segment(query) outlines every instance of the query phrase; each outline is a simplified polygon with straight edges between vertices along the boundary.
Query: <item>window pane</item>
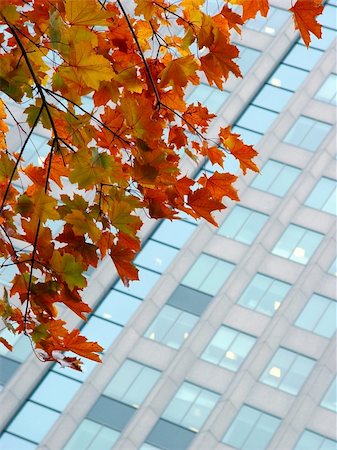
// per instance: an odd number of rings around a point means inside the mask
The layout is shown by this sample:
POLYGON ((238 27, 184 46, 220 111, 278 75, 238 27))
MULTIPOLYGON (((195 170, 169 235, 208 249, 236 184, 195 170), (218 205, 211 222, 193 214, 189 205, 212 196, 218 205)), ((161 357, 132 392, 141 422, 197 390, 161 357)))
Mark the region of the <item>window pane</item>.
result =
POLYGON ((335 378, 324 396, 321 402, 321 406, 322 406, 331 410, 337 412, 337 378, 335 378))
POLYGON ((337 327, 336 321, 337 313, 337 304, 334 300, 321 296, 317 294, 313 294, 297 319, 295 325, 320 335, 328 338, 332 337, 337 327))
POLYGON ((98 342, 104 349, 103 351, 108 349, 109 347, 114 341, 121 331, 122 327, 106 320, 104 320, 94 316, 91 316, 88 321, 84 326, 82 330, 84 335, 86 336, 89 341, 98 342))
POLYGON ((260 174, 256 176, 251 184, 252 187, 258 189, 268 192, 275 195, 281 196, 285 195, 300 173, 300 169, 277 162, 278 161, 269 160, 263 167, 260 174))
POLYGON ((74 396, 81 386, 81 383, 64 376, 58 374, 51 371, 46 376, 31 397, 31 400, 39 403, 62 412, 63 410, 74 396))
POLYGON ((160 274, 141 267, 139 267, 139 280, 130 282, 130 287, 125 287, 122 281, 118 281, 114 287, 117 290, 125 293, 139 298, 144 299, 151 290, 160 277, 160 274))
POLYGON ((17 435, 39 443, 56 421, 59 416, 58 412, 53 411, 48 408, 38 405, 29 401, 25 403, 25 404, 9 425, 7 430, 17 435))
POLYGON ((170 306, 165 305, 145 333, 145 337, 165 344, 173 348, 178 349, 183 343, 198 320, 198 317, 170 306))
POLYGON ((336 209, 337 181, 324 177, 322 177, 318 182, 306 200, 305 205, 328 212, 332 214, 336 214, 336 209))
POLYGON ((185 381, 173 398, 164 412, 162 416, 163 418, 171 421, 176 424, 181 425, 194 431, 198 431, 207 419, 210 413, 219 399, 219 395, 206 389, 201 388, 185 381))
POLYGON ((154 241, 150 239, 145 245, 141 251, 136 258, 135 261, 136 264, 153 270, 154 271, 159 273, 163 273, 167 268, 173 260, 176 255, 178 250, 167 245, 154 241))
POLYGON ((300 355, 287 349, 279 348, 277 351, 260 378, 260 380, 264 383, 294 395, 298 393, 309 375, 315 363, 313 359, 300 355))
POLYGON ((281 64, 276 70, 268 81, 268 83, 274 86, 281 87, 289 90, 295 92, 304 80, 308 74, 308 72, 295 67, 290 66, 286 64, 281 64))
POLYGON ((302 264, 307 264, 307 263, 319 245, 323 237, 323 235, 314 231, 305 229, 296 225, 290 224, 274 247, 272 251, 273 254, 289 259, 302 264))
POLYGON ((245 405, 242 407, 222 439, 223 442, 232 446, 238 449, 246 450, 250 450, 254 449, 259 450, 265 450, 278 427, 281 421, 279 418, 273 416, 245 405))
POLYGON ((317 92, 315 96, 315 99, 319 100, 333 104, 337 104, 337 75, 335 74, 330 74, 324 83, 317 92))
POLYGON ((104 391, 104 395, 121 401, 132 406, 137 407, 142 403, 156 382, 160 375, 160 372, 156 370, 130 360, 126 360, 116 373, 107 387, 104 391))
POLYGON ((303 148, 310 151, 315 151, 319 146, 326 136, 331 129, 331 125, 326 123, 320 122, 310 118, 302 116, 300 116, 296 121, 285 137, 284 142, 303 148))
POLYGON ((294 449, 295 450, 336 450, 337 442, 315 433, 308 430, 305 430, 296 445, 294 449))
POLYGON ((86 450, 93 440, 101 428, 102 426, 97 423, 87 419, 84 419, 74 433, 72 437, 65 446, 63 450, 76 450, 81 449, 86 450))
POLYGON ((206 106, 210 113, 217 113, 220 108, 225 102, 229 95, 229 93, 225 91, 221 91, 213 87, 207 85, 202 82, 200 85, 193 89, 192 93, 188 96, 186 100, 189 105, 190 103, 197 104, 199 101, 205 108, 206 106))
POLYGON ((240 53, 239 52, 238 64, 243 75, 245 75, 255 63, 260 55, 260 51, 257 50, 249 47, 245 47, 241 45, 236 44, 237 48, 238 48, 240 53))
POLYGON ((183 285, 193 288, 210 295, 215 295, 226 280, 234 268, 233 264, 227 262, 205 254, 201 254, 182 281, 183 285))
POLYGON ((202 354, 201 358, 209 362, 234 371, 238 370, 241 364, 253 346, 256 340, 256 338, 225 326, 222 326, 215 335, 202 354))
POLYGON ((99 432, 96 436, 92 442, 87 448, 87 450, 111 450, 111 448, 118 439, 120 435, 120 432, 111 429, 107 427, 102 426, 99 432))
POLYGON ((113 289, 108 293, 103 301, 95 312, 95 315, 99 316, 107 320, 110 320, 121 325, 125 325, 130 318, 138 308, 140 306, 141 302, 138 298, 132 297, 120 292, 113 289))
POLYGON ((152 236, 152 238, 167 244, 180 248, 182 247, 196 229, 195 225, 189 223, 182 220, 175 220, 171 222, 167 220, 164 220, 152 236))
POLYGON ((292 95, 292 92, 290 92, 281 88, 273 86, 266 84, 255 98, 253 101, 253 104, 260 106, 273 111, 280 112, 283 108, 288 102, 292 95))
POLYGON ((218 231, 220 235, 237 240, 246 244, 251 244, 258 234, 267 220, 268 220, 268 216, 264 214, 239 206, 235 206, 223 223, 218 231))
POLYGON ((261 133, 265 133, 269 127, 274 121, 278 114, 274 112, 252 105, 246 109, 246 110, 237 123, 238 126, 252 130, 261 133))
POLYGON ((5 432, 1 435, 0 440, 0 449, 5 450, 36 450, 37 448, 36 444, 34 444, 18 437, 5 432))
POLYGON ((304 45, 300 44, 296 44, 288 54, 283 62, 289 65, 297 67, 309 71, 313 68, 318 60, 319 60, 323 53, 322 51, 310 47, 307 49, 304 45))

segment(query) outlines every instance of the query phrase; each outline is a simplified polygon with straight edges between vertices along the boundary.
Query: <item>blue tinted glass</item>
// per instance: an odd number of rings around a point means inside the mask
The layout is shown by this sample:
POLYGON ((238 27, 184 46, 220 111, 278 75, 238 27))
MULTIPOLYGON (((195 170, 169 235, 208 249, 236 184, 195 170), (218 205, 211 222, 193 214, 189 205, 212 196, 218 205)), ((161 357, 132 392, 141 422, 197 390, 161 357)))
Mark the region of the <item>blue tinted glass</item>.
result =
POLYGON ((294 449, 295 450, 336 450, 337 446, 337 442, 312 432, 305 430, 301 436, 294 449))
POLYGON ((307 264, 307 263, 319 245, 323 237, 323 235, 319 233, 310 230, 306 230, 305 233, 296 246, 293 251, 289 259, 302 264, 307 264))
POLYGON ((286 349, 280 348, 277 351, 260 378, 260 380, 264 383, 294 395, 298 393, 312 370, 315 363, 313 359, 303 356, 286 349))
POLYGON ((237 61, 238 64, 243 75, 245 75, 254 64, 261 53, 258 50, 247 47, 242 46, 240 45, 236 45, 239 50, 239 57, 237 61))
POLYGON ((324 83, 317 92, 315 96, 316 99, 333 104, 337 104, 337 75, 335 74, 330 74, 329 76, 324 83))
POLYGON ((39 443, 56 421, 59 416, 59 413, 37 404, 27 401, 17 415, 15 417, 8 427, 8 431, 33 441, 39 443))
POLYGON ((252 105, 247 108, 247 109, 238 121, 237 125, 244 128, 250 129, 259 133, 264 133, 269 127, 273 122, 277 116, 277 113, 252 105))
POLYGON ((88 321, 84 326, 82 330, 83 333, 87 338, 90 341, 98 342, 104 349, 103 351, 108 349, 108 348, 114 341, 122 329, 122 327, 103 319, 93 316, 91 316, 88 321))
POLYGON ((308 72, 285 64, 281 64, 276 70, 273 74, 268 81, 268 83, 274 86, 283 88, 288 89, 295 92, 302 83, 308 74, 308 72))
POLYGON ((291 286, 288 284, 261 274, 256 274, 255 276, 239 299, 238 304, 242 305, 250 309, 254 309, 264 314, 271 316, 277 311, 288 292, 291 286))
MULTIPOLYGON (((336 36, 336 31, 328 28, 322 27, 322 37, 318 39, 315 35, 311 35, 311 40, 310 47, 313 47, 321 50, 325 50, 328 49, 331 44, 334 40, 336 36)), ((319 17, 318 20, 320 20, 319 17)))
POLYGON ((202 83, 193 90, 191 94, 187 98, 187 102, 197 104, 199 101, 203 106, 207 107, 210 113, 216 113, 224 103, 228 97, 229 93, 225 91, 221 91, 216 88, 206 85, 202 83))
POLYGON ((114 288, 127 294, 135 296, 142 299, 146 297, 146 296, 150 291, 158 280, 160 276, 159 274, 146 269, 139 266, 139 281, 131 281, 129 287, 125 287, 122 281, 118 281, 114 287, 114 288))
POLYGON ((135 261, 136 264, 150 269, 154 271, 159 273, 163 273, 167 268, 173 260, 176 255, 178 250, 164 244, 154 241, 150 239, 145 244, 143 248, 136 258, 135 261))
POLYGON ((253 346, 256 340, 256 338, 224 326, 222 326, 215 335, 203 353, 201 358, 207 361, 221 366, 234 371, 238 370, 243 361, 253 346))
POLYGON ((37 449, 37 448, 36 444, 34 444, 18 437, 10 434, 8 433, 3 433, 1 437, 0 438, 0 449, 3 450, 33 450, 37 449))
POLYGON ((245 405, 242 407, 222 439, 222 442, 226 443, 238 449, 246 450, 250 450, 254 449, 259 450, 265 450, 278 427, 281 420, 278 418, 245 405))
POLYGON ((62 412, 67 405, 81 386, 81 383, 64 376, 58 374, 51 371, 46 376, 31 397, 31 400, 62 412))
POLYGON ((259 93, 253 101, 253 104, 265 108, 269 109, 273 111, 280 112, 287 103, 292 96, 292 92, 290 92, 279 87, 272 86, 267 84, 263 87, 259 93))
POLYGON ((300 146, 311 151, 318 149, 321 143, 329 132, 331 128, 331 125, 326 123, 315 121, 315 123, 304 138, 300 144, 300 146))
POLYGON ((290 65, 306 70, 310 71, 314 67, 316 63, 322 55, 323 53, 319 50, 312 48, 311 47, 307 49, 304 45, 300 44, 296 44, 288 54, 283 62, 286 64, 290 65))
POLYGON ((306 200, 305 205, 328 212, 336 215, 336 203, 337 183, 336 181, 328 178, 322 177, 316 185, 306 200))
POLYGON ((262 228, 268 218, 269 217, 261 213, 239 206, 235 206, 233 210, 220 227, 218 233, 227 237, 235 239, 246 244, 251 244, 262 228))
POLYGON ((331 275, 337 276, 337 257, 336 257, 329 268, 328 273, 333 274, 331 275))
POLYGON ((320 405, 331 410, 337 412, 337 378, 335 378, 332 383, 331 383, 329 388, 323 398, 320 405))
POLYGON ((309 300, 295 323, 296 326, 313 332, 322 336, 330 338, 336 330, 337 325, 336 321, 337 305, 335 301, 319 295, 314 294, 309 300))
POLYGON ((178 248, 181 248, 189 238, 195 230, 195 225, 189 223, 182 220, 178 220, 170 221, 166 220, 161 223, 152 236, 153 240, 154 239, 178 248))
MULTIPOLYGON (((238 133, 246 144, 252 145, 256 145, 261 139, 262 138, 262 134, 257 133, 247 129, 236 126, 234 126, 232 130, 234 133, 238 133)), ((238 173, 236 172, 231 172, 234 173, 238 173)))
POLYGON ((296 145, 301 146, 301 144, 306 135, 307 135, 314 125, 315 121, 314 120, 307 117, 301 116, 296 120, 296 121, 287 134, 284 139, 284 142, 289 143, 293 145, 296 145))
POLYGON ((88 359, 84 359, 84 363, 81 367, 82 371, 76 371, 67 367, 63 367, 58 364, 55 364, 53 368, 53 372, 56 372, 66 376, 77 380, 83 382, 97 366, 97 362, 88 359))
POLYGON ((325 5, 322 15, 319 16, 319 22, 325 27, 331 28, 332 29, 337 30, 337 8, 333 6, 328 4, 329 5, 325 5))
POLYGON ((95 312, 95 315, 99 316, 103 318, 119 324, 125 325, 130 318, 138 308, 142 302, 138 299, 130 296, 120 292, 113 289, 107 295, 103 301, 95 312))

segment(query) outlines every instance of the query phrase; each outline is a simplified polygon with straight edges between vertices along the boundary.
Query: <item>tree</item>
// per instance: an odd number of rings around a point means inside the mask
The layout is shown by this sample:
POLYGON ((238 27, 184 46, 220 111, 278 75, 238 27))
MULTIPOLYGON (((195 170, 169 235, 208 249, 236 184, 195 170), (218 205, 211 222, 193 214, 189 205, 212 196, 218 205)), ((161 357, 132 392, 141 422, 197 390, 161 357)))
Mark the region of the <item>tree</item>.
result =
MULTIPOLYGON (((214 16, 208 14, 205 0, 136 0, 132 8, 127 1, 79 0, 0 0, 0 86, 3 93, 0 109, 0 249, 3 267, 17 266, 9 293, 5 288, 0 310, 4 325, 13 332, 27 334, 39 351, 39 357, 46 361, 55 361, 79 370, 81 362, 76 356, 64 356, 65 351, 98 361, 102 347, 95 342, 89 342, 77 329, 68 331, 56 308, 57 303, 63 304, 85 320, 91 308, 80 299, 86 284, 85 271, 107 256, 111 257, 124 284, 138 279, 138 272, 132 261, 141 247, 138 232, 143 224, 139 212, 144 209, 151 218, 177 219, 180 211, 197 219, 203 218, 216 225, 212 212, 226 208, 223 199, 239 200, 234 184, 238 177, 226 172, 226 155, 231 153, 238 161, 244 175, 248 170, 259 171, 253 159, 258 153, 227 126, 211 137, 208 129, 215 117, 201 104, 187 104, 184 95, 188 84, 199 85, 201 76, 221 90, 230 73, 240 78, 240 69, 235 61, 240 51, 231 42, 231 31, 241 32, 243 24, 258 14, 268 16, 268 0, 226 0, 214 16), (225 170, 209 175, 204 174, 195 181, 181 171, 182 153, 197 163, 205 157, 225 170), (31 138, 39 125, 45 128, 49 136, 47 157, 34 163, 25 162, 34 151, 31 138), (6 143, 7 126, 5 120, 8 115, 12 116, 23 139, 20 149, 9 150, 6 143), (25 123, 19 123, 12 109, 13 103, 25 105, 25 123), (95 105, 89 110, 85 103, 89 95, 95 105), (56 223, 63 224, 56 235, 52 231, 56 223)), ((321 28, 316 19, 323 9, 320 0, 298 0, 290 9, 306 45, 310 44, 310 32, 320 38, 321 28)), ((2 344, 12 348, 5 339, 0 337, 2 344)))

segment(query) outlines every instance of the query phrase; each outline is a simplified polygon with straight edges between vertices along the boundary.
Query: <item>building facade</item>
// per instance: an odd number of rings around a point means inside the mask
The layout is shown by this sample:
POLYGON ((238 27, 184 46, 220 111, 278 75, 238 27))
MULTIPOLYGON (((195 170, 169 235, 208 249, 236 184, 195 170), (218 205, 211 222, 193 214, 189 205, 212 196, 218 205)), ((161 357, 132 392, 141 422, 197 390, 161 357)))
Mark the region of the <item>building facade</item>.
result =
MULTIPOLYGON (((236 184, 241 200, 239 204, 230 203, 227 209, 216 217, 221 226, 217 229, 205 222, 197 223, 186 217, 174 222, 146 220, 142 230, 143 248, 136 260, 141 280, 124 288, 110 262, 106 261, 90 276, 85 298, 94 310, 84 326, 70 311, 64 316, 73 326, 83 326, 83 333, 105 347, 102 366, 86 360, 83 373, 39 362, 23 335, 15 342, 13 354, 0 349, 1 450, 157 450, 231 450, 332 450, 336 449, 336 230, 336 114, 337 92, 336 58, 337 0, 328 0, 321 20, 324 36, 306 49, 293 30, 293 24, 283 0, 274 0, 268 19, 260 18, 247 25, 242 37, 236 37, 242 55, 239 63, 245 76, 243 80, 230 79, 223 93, 203 83, 189 92, 189 101, 199 100, 225 124, 234 123, 233 129, 258 149, 261 173, 239 178, 236 184)), ((43 131, 33 137, 38 157, 43 158, 43 131)), ((186 172, 212 171, 208 164, 197 168, 185 160, 186 172)), ((238 168, 228 155, 227 166, 234 174, 238 168)))

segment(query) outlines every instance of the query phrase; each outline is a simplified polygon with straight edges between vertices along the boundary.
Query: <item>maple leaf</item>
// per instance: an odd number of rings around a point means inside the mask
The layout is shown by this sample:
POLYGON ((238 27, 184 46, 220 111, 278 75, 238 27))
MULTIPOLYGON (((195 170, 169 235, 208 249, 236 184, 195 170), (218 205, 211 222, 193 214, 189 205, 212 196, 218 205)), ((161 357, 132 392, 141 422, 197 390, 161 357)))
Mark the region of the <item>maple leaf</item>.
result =
POLYGON ((262 16, 266 17, 268 13, 269 9, 269 1, 267 0, 229 0, 230 3, 236 5, 241 5, 243 8, 242 20, 245 22, 249 19, 255 18, 258 12, 260 12, 261 16, 262 16))
POLYGON ((199 81, 199 77, 195 74, 199 67, 193 55, 182 57, 168 62, 166 68, 162 71, 161 76, 161 86, 171 85, 174 87, 185 87, 190 80, 193 84, 197 84, 199 81))
POLYGON ((101 26, 108 25, 107 19, 113 15, 103 8, 94 0, 86 0, 85 8, 78 0, 65 0, 65 17, 70 25, 78 25, 101 26))
POLYGON ((230 131, 230 127, 225 128, 220 129, 219 137, 225 148, 227 148, 234 157, 239 160, 240 167, 244 174, 246 174, 248 168, 249 169, 255 172, 259 172, 257 165, 251 160, 257 155, 257 151, 252 147, 254 146, 244 144, 239 135, 230 131))
POLYGON ((62 255, 57 251, 55 251, 51 259, 50 263, 53 270, 61 280, 65 282, 71 290, 76 287, 83 287, 86 285, 86 281, 83 275, 82 276, 83 269, 82 265, 77 262, 76 261, 73 255, 66 253, 62 255))
POLYGON ((295 4, 288 10, 292 12, 295 26, 295 29, 299 29, 300 33, 305 44, 308 47, 311 41, 310 33, 314 34, 317 38, 321 38, 322 34, 322 30, 321 25, 317 22, 316 17, 322 14, 324 8, 320 0, 297 0, 295 4))
POLYGON ((237 176, 227 173, 220 173, 216 171, 209 178, 205 175, 204 175, 198 179, 198 182, 211 192, 212 198, 220 200, 225 196, 231 199, 238 202, 239 198, 237 191, 233 186, 233 183, 237 180, 237 176))
POLYGON ((202 188, 189 193, 188 198, 188 204, 199 217, 203 217, 213 225, 217 226, 217 222, 214 219, 211 213, 216 210, 221 210, 225 208, 222 202, 216 199, 213 199, 210 191, 206 188, 202 188))

